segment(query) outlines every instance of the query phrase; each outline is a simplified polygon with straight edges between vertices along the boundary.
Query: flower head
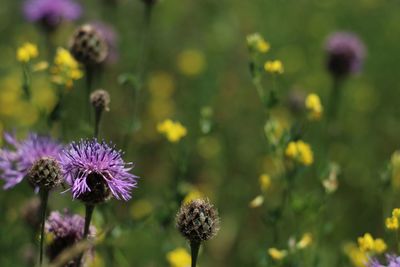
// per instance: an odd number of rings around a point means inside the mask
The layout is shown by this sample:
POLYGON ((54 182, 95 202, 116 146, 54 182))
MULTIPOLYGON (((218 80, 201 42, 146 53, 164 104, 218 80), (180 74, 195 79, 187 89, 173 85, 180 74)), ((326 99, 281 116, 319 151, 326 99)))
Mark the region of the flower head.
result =
POLYGON ((121 152, 103 142, 100 143, 95 140, 83 140, 77 143, 73 143, 61 153, 61 163, 63 168, 66 181, 71 185, 74 198, 79 199, 89 204, 97 204, 105 201, 113 196, 117 199, 122 199, 126 201, 131 198, 131 190, 136 187, 138 177, 128 172, 132 169, 131 163, 125 163, 122 158, 121 152))
POLYGON ((272 61, 267 61, 264 66, 265 71, 270 73, 277 74, 282 74, 284 73, 284 69, 283 64, 280 60, 274 60, 272 61))
POLYGON ((4 188, 7 189, 13 187, 22 181, 32 167, 35 162, 43 157, 50 157, 57 160, 59 159, 59 154, 62 149, 62 145, 49 137, 45 136, 41 136, 31 133, 24 141, 17 141, 15 137, 9 134, 5 134, 5 141, 14 149, 0 149, 0 178, 4 180, 5 182, 4 188))
POLYGON ((308 166, 312 164, 314 160, 313 152, 311 149, 310 145, 301 140, 297 140, 299 141, 291 141, 287 146, 285 151, 285 155, 289 158, 303 165, 308 166))
POLYGON ((39 55, 37 46, 35 44, 27 42, 28 43, 25 43, 17 49, 16 57, 19 62, 23 62, 26 63, 37 57, 39 55))
POLYGON ((66 86, 68 89, 72 88, 74 81, 82 78, 83 74, 79 67, 78 63, 72 56, 69 51, 61 47, 57 49, 56 55, 54 61, 54 65, 51 70, 52 74, 52 81, 57 84, 66 86))
POLYGON ((343 77, 360 71, 362 66, 363 60, 365 56, 365 48, 362 42, 355 34, 347 32, 337 32, 329 36, 326 42, 325 49, 327 53, 327 67, 333 76, 338 77, 343 77))
MULTIPOLYGON (((75 214, 71 214, 67 212, 62 213, 58 212, 52 212, 48 218, 45 223, 45 228, 48 233, 52 234, 54 238, 50 244, 49 244, 46 252, 50 260, 51 261, 55 259, 58 255, 66 249, 72 246, 83 238, 84 220, 81 216, 75 214)), ((93 238, 96 233, 96 229, 93 225, 89 229, 89 237, 93 238)))
POLYGON ((250 51, 256 51, 260 53, 267 53, 270 49, 270 44, 258 33, 254 33, 247 36, 247 44, 250 51))
POLYGON ((370 267, 400 267, 400 257, 393 255, 386 255, 386 262, 385 264, 381 264, 377 259, 372 259, 368 262, 367 266, 370 267))
POLYGON ((268 251, 269 256, 273 259, 277 261, 283 260, 288 254, 287 250, 280 250, 276 248, 269 248, 268 251))
POLYGON ((370 252, 378 254, 382 254, 387 248, 387 246, 383 239, 379 238, 375 239, 373 237, 370 233, 365 233, 364 235, 358 238, 358 242, 360 250, 364 252, 370 252))
POLYGON ((81 6, 73 0, 26 0, 23 6, 23 11, 26 19, 31 22, 36 22, 40 23, 47 29, 52 30, 56 28, 61 22, 66 21, 73 21, 77 19, 81 16, 82 10, 81 6))
POLYGON ((168 252, 166 257, 168 262, 171 267, 190 267, 191 265, 191 257, 187 250, 183 248, 177 248, 173 250, 169 252, 168 252))
POLYGON ((312 120, 317 120, 321 119, 323 112, 323 107, 321 103, 320 97, 316 94, 314 93, 310 93, 306 98, 305 102, 305 106, 307 109, 309 113, 309 118, 312 120))
POLYGON ((187 129, 180 123, 179 122, 175 122, 169 119, 166 120, 158 124, 157 127, 158 132, 164 134, 170 142, 175 143, 179 142, 187 133, 187 129))

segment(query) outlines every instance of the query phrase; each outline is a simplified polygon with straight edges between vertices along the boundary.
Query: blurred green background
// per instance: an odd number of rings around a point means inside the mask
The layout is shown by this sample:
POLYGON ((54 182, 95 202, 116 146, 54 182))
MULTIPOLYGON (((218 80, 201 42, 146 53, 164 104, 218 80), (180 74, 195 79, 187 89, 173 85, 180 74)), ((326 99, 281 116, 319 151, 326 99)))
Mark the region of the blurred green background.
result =
MULTIPOLYGON (((272 241, 272 229, 263 220, 266 208, 249 209, 249 203, 259 192, 258 176, 262 173, 271 173, 270 161, 263 131, 265 120, 263 109, 249 75, 246 36, 254 32, 262 34, 272 47, 266 58, 281 59, 286 72, 278 78, 279 96, 282 104, 276 111, 277 117, 289 124, 295 119, 285 105, 288 93, 293 89, 319 93, 324 104, 328 102, 331 79, 325 68, 324 40, 329 34, 338 30, 349 30, 358 34, 367 47, 367 57, 361 74, 350 78, 344 85, 339 117, 340 133, 330 145, 330 158, 340 164, 342 171, 339 180, 339 189, 328 201, 326 215, 321 222, 328 227, 322 244, 317 248, 322 256, 319 266, 350 266, 341 249, 346 241, 353 241, 365 232, 391 239, 384 231, 384 218, 399 201, 393 189, 384 188, 380 178, 393 151, 397 149, 400 133, 398 99, 398 73, 400 30, 399 3, 395 1, 369 0, 250 0, 209 0, 195 1, 163 0, 154 7, 149 28, 144 27, 144 4, 139 0, 122 0, 113 5, 111 1, 87 0, 79 1, 84 7, 84 15, 78 22, 64 24, 54 36, 53 45, 66 47, 75 27, 85 22, 100 21, 113 25, 118 35, 119 62, 105 67, 102 77, 96 77, 96 86, 109 90, 111 98, 110 112, 105 114, 100 136, 122 148, 133 108, 132 88, 119 82, 122 74, 144 73, 139 110, 141 129, 128 135, 129 145, 124 158, 137 164, 133 172, 141 178, 130 202, 111 201, 96 210, 94 224, 100 229, 107 230, 106 238, 96 247, 99 256, 97 266, 168 266, 165 254, 177 247, 187 246, 174 227, 174 215, 179 206, 173 199, 177 191, 182 197, 194 186, 215 204, 221 216, 221 229, 218 236, 204 246, 200 256, 200 266, 273 266, 266 253, 269 247, 286 247, 288 238, 316 229, 317 223, 313 202, 315 191, 322 190, 315 168, 310 168, 297 181, 295 217, 279 225, 280 239, 277 244, 272 241), (168 118, 178 120, 188 129, 188 135, 178 144, 169 143, 156 130, 157 123, 168 118), (209 121, 213 126, 208 133, 201 132, 205 106, 213 111, 209 121), (140 45, 145 30, 149 35, 144 51, 140 45), (143 53, 147 54, 141 64, 136 64, 143 53), (179 175, 180 181, 177 187, 174 181, 179 175)), ((48 132, 41 121, 40 109, 47 114, 57 102, 54 87, 45 73, 34 74, 32 87, 33 97, 32 104, 21 98, 21 68, 15 57, 15 48, 27 41, 38 44, 41 59, 46 60, 53 58, 46 50, 46 40, 38 28, 24 20, 21 11, 21 1, 3 0, 0 9, 0 127, 2 131, 16 131, 21 134, 29 131, 48 132)), ((21 218, 21 208, 33 195, 31 188, 23 183, 15 188, 0 192, 0 266, 30 266, 26 261, 33 238, 32 231, 21 218)), ((54 126, 49 133, 67 142, 90 136, 90 128, 82 114, 87 102, 84 92, 85 80, 80 79, 66 97, 64 129, 54 126)), ((83 205, 66 194, 53 193, 50 205, 53 210, 69 209, 84 214, 83 205)), ((324 137, 324 124, 314 124, 303 139, 317 147, 324 137)), ((266 87, 271 86, 265 78, 266 87)))

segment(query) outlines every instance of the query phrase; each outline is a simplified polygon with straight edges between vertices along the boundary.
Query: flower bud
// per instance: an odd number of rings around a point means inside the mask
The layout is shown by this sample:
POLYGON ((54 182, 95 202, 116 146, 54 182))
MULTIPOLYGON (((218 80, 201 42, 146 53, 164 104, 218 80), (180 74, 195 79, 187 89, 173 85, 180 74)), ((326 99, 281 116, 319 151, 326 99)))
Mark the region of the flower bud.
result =
POLYGON ((49 157, 42 157, 34 163, 28 174, 28 179, 31 184, 35 187, 42 189, 49 190, 54 188, 61 184, 63 178, 60 165, 59 165, 58 161, 53 158, 49 157))
POLYGON ((90 98, 90 102, 96 111, 109 111, 110 97, 109 93, 106 91, 102 89, 98 89, 91 93, 90 98))

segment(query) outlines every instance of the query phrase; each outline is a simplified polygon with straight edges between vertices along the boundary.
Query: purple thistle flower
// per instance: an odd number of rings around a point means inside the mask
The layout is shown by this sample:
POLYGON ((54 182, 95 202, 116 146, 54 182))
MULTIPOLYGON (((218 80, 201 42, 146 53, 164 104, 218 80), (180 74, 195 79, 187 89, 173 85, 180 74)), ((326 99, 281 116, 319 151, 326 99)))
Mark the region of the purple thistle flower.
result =
POLYGON ((48 29, 51 30, 55 29, 62 21, 72 21, 76 20, 81 16, 82 10, 81 6, 77 3, 72 0, 27 0, 23 6, 23 11, 25 16, 28 21, 33 22, 39 22, 48 29))
POLYGON ((131 163, 125 163, 121 156, 121 151, 118 151, 113 147, 108 146, 105 142, 98 143, 96 139, 91 140, 82 140, 78 143, 73 143, 61 153, 61 162, 66 180, 72 187, 73 198, 79 199, 89 204, 97 204, 105 201, 113 196, 117 199, 122 199, 126 201, 131 198, 131 190, 136 187, 138 177, 128 172, 133 168, 131 163))
MULTIPOLYGON (((46 232, 54 234, 54 239, 48 247, 46 252, 51 262, 53 260, 64 250, 72 246, 76 243, 83 239, 84 218, 78 215, 69 213, 70 212, 65 211, 63 215, 59 212, 52 212, 45 223, 46 232)), ((89 237, 93 238, 96 233, 96 229, 93 225, 89 229, 89 237)), ((76 266, 71 264, 75 261, 71 261, 67 266, 76 266)))
POLYGON ((34 163, 43 157, 49 157, 59 160, 59 154, 63 148, 61 144, 47 136, 40 136, 31 132, 26 139, 22 141, 18 141, 12 134, 5 134, 5 141, 14 149, 0 149, 0 178, 5 181, 4 189, 8 189, 13 187, 17 184, 21 182, 28 173, 34 163))
POLYGON ((354 34, 349 32, 336 32, 329 36, 326 42, 327 62, 327 67, 330 72, 337 78, 356 73, 360 71, 362 66, 363 61, 365 56, 365 47, 361 40, 354 34))
POLYGON ((379 262, 377 259, 373 259, 368 263, 368 267, 400 267, 400 257, 398 257, 394 255, 386 255, 387 266, 380 263, 379 262))

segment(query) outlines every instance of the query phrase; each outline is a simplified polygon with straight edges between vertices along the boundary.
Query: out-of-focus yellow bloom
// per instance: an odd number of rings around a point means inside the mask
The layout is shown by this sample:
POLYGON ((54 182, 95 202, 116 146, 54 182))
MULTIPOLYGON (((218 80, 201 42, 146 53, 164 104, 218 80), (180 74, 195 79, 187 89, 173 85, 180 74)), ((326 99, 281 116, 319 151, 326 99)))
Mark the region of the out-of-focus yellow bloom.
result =
POLYGON ((43 71, 47 69, 49 66, 48 62, 44 61, 41 61, 39 62, 32 67, 32 70, 35 72, 43 71))
POLYGON ((248 47, 252 50, 254 50, 260 53, 267 53, 270 49, 270 44, 258 33, 254 33, 247 36, 247 43, 248 47))
POLYGON ((19 62, 23 62, 26 63, 35 58, 39 55, 37 47, 35 44, 27 42, 28 43, 25 43, 17 49, 16 57, 19 62))
POLYGON ((311 245, 313 240, 312 238, 312 234, 310 233, 307 233, 303 234, 303 235, 301 239, 296 245, 298 249, 304 249, 311 245))
POLYGON ((264 192, 268 190, 270 188, 271 184, 271 177, 267 174, 263 174, 261 175, 260 175, 259 179, 259 183, 262 191, 264 192))
POLYGON ((297 141, 291 141, 288 145, 286 149, 285 154, 287 157, 300 163, 304 165, 308 166, 312 164, 314 160, 313 153, 309 144, 306 143, 301 140, 297 141))
POLYGON ((284 69, 283 64, 280 60, 274 60, 272 61, 267 61, 264 66, 266 72, 280 74, 284 73, 284 69))
POLYGON ((206 63, 204 55, 201 51, 192 49, 188 49, 180 53, 177 60, 178 67, 182 74, 189 76, 194 76, 198 75, 204 70, 206 63))
POLYGON ((79 65, 78 63, 69 52, 69 51, 63 48, 58 48, 56 54, 54 61, 54 65, 52 69, 52 75, 53 73, 52 81, 57 84, 66 86, 70 90, 73 86, 73 82, 83 77, 83 72, 79 69, 79 65))
POLYGON ((261 195, 256 196, 249 204, 249 207, 252 208, 256 208, 261 206, 264 202, 264 197, 261 195))
POLYGON ((282 136, 284 132, 284 127, 281 122, 273 118, 271 118, 265 123, 264 128, 264 132, 269 144, 274 146, 278 145, 282 136))
POLYGON ((169 252, 168 252, 166 257, 170 267, 190 267, 191 265, 191 257, 187 250, 183 248, 178 248, 174 250, 169 252))
POLYGON ((374 245, 374 251, 379 254, 381 254, 387 250, 387 246, 383 239, 379 238, 377 238, 376 240, 375 238, 374 245))
POLYGON ((392 216, 396 217, 400 217, 400 208, 395 208, 394 210, 393 208, 392 215, 392 216))
POLYGON ((196 189, 192 189, 185 197, 183 201, 183 204, 187 204, 191 202, 191 201, 196 199, 200 199, 204 197, 202 193, 198 190, 196 189))
POLYGON ((368 261, 368 256, 365 252, 361 251, 359 247, 352 243, 348 244, 347 243, 344 247, 344 251, 346 255, 347 255, 354 266, 359 267, 366 267, 366 265, 368 261))
POLYGON ((268 250, 268 254, 269 254, 271 258, 278 261, 283 259, 287 256, 288 252, 285 250, 279 250, 275 248, 269 248, 268 250))
POLYGON ((177 122, 173 122, 172 120, 168 119, 157 125, 157 131, 160 133, 164 134, 168 140, 169 141, 173 143, 176 143, 180 141, 183 137, 187 135, 187 130, 181 123, 177 122))
POLYGON ((317 120, 321 119, 323 112, 323 107, 320 100, 319 96, 316 94, 312 93, 307 96, 305 102, 306 109, 309 111, 309 118, 312 120, 317 120))
POLYGON ((399 223, 400 213, 400 209, 398 208, 394 208, 392 212, 392 216, 387 218, 386 217, 385 224, 386 228, 389 230, 395 231, 399 229, 399 223))
POLYGON ((141 199, 141 200, 136 201, 131 205, 130 212, 132 218, 138 220, 143 218, 149 215, 153 210, 153 206, 149 201, 145 199, 141 199))
POLYGON ((175 89, 175 82, 173 78, 169 73, 162 71, 151 74, 150 76, 148 84, 148 89, 153 97, 158 98, 165 99, 171 97, 175 89))
POLYGON ((336 163, 333 162, 329 164, 329 169, 328 178, 324 179, 322 182, 323 187, 324 187, 327 194, 329 194, 334 193, 337 189, 339 184, 338 180, 338 176, 340 173, 340 166, 336 163))

